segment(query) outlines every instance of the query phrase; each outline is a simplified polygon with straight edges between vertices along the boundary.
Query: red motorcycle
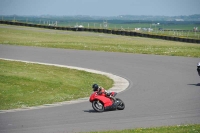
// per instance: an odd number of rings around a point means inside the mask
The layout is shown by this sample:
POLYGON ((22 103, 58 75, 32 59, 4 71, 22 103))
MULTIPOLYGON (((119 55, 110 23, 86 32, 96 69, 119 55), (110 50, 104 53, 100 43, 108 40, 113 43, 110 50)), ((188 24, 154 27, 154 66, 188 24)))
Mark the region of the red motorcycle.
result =
MULTIPOLYGON (((93 92, 91 95, 89 100, 92 104, 93 109, 98 112, 101 112, 109 110, 114 110, 118 109, 119 110, 123 110, 125 108, 125 104, 124 103, 121 99, 117 98, 115 98, 115 100, 112 98, 108 96, 104 95, 98 95, 97 92, 93 92)), ((118 94, 115 92, 111 92, 110 96, 111 95, 113 97, 114 97, 118 94)))

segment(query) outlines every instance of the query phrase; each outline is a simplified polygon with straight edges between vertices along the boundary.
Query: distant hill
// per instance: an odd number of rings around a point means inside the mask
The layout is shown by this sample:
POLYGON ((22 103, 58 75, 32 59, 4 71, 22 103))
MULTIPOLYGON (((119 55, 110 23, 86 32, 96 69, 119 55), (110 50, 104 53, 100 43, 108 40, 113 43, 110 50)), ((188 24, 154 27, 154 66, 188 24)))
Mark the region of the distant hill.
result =
POLYGON ((200 21, 200 14, 195 14, 197 15, 182 16, 148 16, 142 15, 144 16, 127 15, 123 15, 115 17, 115 19, 124 20, 143 20, 152 21, 150 20, 155 21, 155 20, 158 21, 200 21))
POLYGON ((0 19, 3 20, 21 20, 25 21, 36 20, 48 20, 48 19, 61 21, 74 20, 92 20, 90 21, 99 20, 123 20, 140 21, 138 20, 145 21, 200 21, 200 14, 193 14, 195 15, 181 16, 159 16, 141 15, 128 15, 110 16, 91 16, 85 15, 67 16, 55 16, 51 15, 33 16, 25 16, 11 15, 7 16, 3 15, 0 15, 1 18, 0 19))

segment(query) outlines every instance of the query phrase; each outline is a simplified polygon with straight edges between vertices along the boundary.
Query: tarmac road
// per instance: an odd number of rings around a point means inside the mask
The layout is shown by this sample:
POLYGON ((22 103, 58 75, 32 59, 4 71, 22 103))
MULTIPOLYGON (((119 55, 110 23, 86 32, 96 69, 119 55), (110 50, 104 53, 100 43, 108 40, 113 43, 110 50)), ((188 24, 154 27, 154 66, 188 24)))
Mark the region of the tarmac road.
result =
POLYGON ((115 130, 140 127, 149 127, 187 124, 200 123, 200 79, 198 76, 196 69, 196 65, 200 60, 199 58, 174 57, 168 56, 147 55, 101 52, 90 51, 68 50, 48 48, 46 48, 0 45, 0 58, 20 60, 36 62, 48 63, 66 65, 98 70, 111 73, 123 77, 129 81, 130 85, 126 90, 118 94, 118 97, 125 101, 126 107, 124 111, 112 111, 100 113, 94 112, 90 102, 84 102, 47 108, 29 110, 12 112, 0 113, 0 133, 55 133, 82 132, 108 130, 115 130))

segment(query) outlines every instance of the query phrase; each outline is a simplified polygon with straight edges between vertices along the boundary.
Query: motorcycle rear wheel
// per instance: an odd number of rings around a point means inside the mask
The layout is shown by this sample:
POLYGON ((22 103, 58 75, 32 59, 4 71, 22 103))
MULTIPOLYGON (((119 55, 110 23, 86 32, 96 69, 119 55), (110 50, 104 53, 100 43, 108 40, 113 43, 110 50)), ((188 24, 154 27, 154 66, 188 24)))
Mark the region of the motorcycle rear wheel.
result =
POLYGON ((97 100, 96 100, 92 102, 92 106, 95 111, 99 112, 103 112, 105 109, 103 103, 97 100))

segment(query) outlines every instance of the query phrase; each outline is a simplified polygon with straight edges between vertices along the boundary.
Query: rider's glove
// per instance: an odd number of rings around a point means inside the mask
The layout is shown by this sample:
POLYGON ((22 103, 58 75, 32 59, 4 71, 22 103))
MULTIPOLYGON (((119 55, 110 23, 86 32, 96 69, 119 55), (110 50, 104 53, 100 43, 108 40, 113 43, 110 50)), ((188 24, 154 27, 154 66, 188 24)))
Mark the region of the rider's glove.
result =
POLYGON ((111 92, 107 92, 107 94, 105 95, 110 96, 111 94, 111 92))

